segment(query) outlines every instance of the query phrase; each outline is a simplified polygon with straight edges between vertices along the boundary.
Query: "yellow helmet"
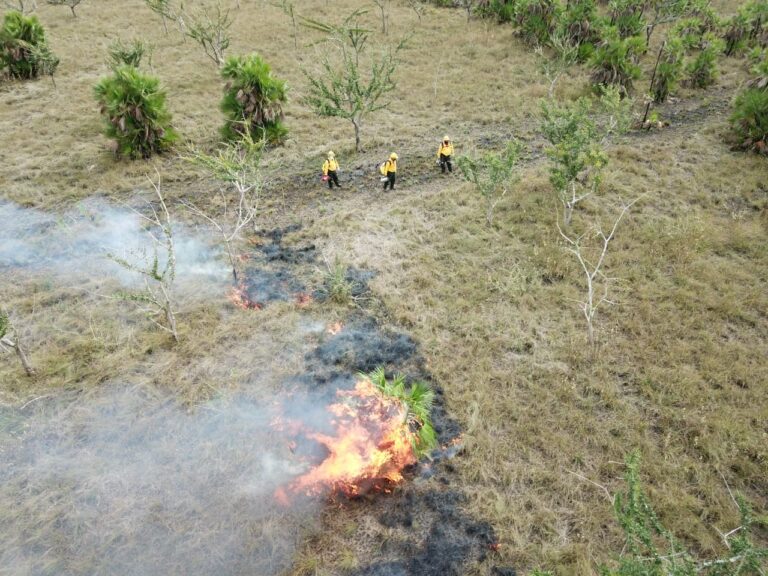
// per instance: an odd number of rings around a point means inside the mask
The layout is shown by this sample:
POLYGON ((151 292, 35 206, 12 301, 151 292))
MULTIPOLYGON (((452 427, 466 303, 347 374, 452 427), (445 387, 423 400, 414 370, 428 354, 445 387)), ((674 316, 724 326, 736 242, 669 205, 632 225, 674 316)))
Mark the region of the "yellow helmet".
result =
POLYGON ((450 138, 447 134, 445 137, 444 135, 443 141, 450 141, 450 138))
POLYGON ((398 159, 398 156, 395 152, 391 153, 390 158, 391 159, 395 160, 398 159))
POLYGON ((335 156, 335 155, 333 151, 329 151, 328 153, 328 157, 330 158, 334 158, 335 156))

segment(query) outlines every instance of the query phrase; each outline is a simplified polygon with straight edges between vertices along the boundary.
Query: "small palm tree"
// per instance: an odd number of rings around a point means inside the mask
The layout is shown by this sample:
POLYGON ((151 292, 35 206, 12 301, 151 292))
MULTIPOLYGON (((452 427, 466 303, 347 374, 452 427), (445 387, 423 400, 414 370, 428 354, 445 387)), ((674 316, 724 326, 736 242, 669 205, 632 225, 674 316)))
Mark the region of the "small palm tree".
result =
POLYGON ((21 12, 12 10, 5 14, 3 24, 0 30, 0 70, 7 69, 9 75, 14 78, 27 79, 35 78, 42 74, 48 74, 52 76, 59 63, 58 58, 54 56, 48 47, 44 29, 38 20, 36 16, 25 16, 21 12))
POLYGON ((414 382, 410 387, 406 387, 405 376, 398 374, 388 381, 384 368, 380 367, 369 373, 360 375, 375 385, 382 394, 400 400, 406 408, 406 417, 409 428, 413 431, 412 444, 414 454, 418 457, 427 454, 437 446, 437 436, 431 421, 431 411, 434 401, 434 392, 429 385, 423 382, 414 382))
POLYGON ((264 140, 270 143, 278 143, 285 138, 287 131, 282 122, 284 118, 283 105, 287 100, 287 86, 285 82, 272 76, 270 66, 256 53, 245 56, 228 57, 221 71, 222 76, 226 81, 224 98, 221 103, 221 109, 226 117, 226 123, 222 130, 225 139, 234 139, 246 132, 255 140, 264 140))
POLYGON ((154 154, 168 150, 179 137, 171 125, 171 115, 166 108, 166 94, 160 87, 159 81, 156 77, 144 74, 132 66, 124 65, 115 69, 113 75, 102 79, 94 88, 95 97, 100 105, 105 122, 104 132, 108 137, 116 140, 116 154, 133 158, 138 157, 147 158, 154 154))

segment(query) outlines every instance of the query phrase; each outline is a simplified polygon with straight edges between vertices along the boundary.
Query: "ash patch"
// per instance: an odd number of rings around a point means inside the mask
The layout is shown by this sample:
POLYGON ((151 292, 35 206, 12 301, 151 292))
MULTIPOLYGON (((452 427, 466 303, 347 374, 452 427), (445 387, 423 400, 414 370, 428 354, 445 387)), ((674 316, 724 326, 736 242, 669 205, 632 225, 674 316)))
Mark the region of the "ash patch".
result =
POLYGON ((409 335, 383 330, 372 320, 362 320, 350 324, 338 333, 329 337, 312 352, 307 359, 309 364, 317 366, 321 372, 323 367, 343 373, 369 372, 380 366, 388 370, 398 369, 403 372, 403 366, 411 363, 417 356, 417 344, 409 335))
POLYGON ((400 560, 389 559, 374 563, 353 572, 352 576, 459 576, 465 573, 466 564, 484 561, 497 539, 492 527, 486 522, 479 522, 466 515, 461 508, 466 499, 461 493, 451 490, 431 490, 419 494, 416 487, 408 487, 388 500, 378 519, 379 523, 388 529, 403 530, 409 534, 413 529, 414 516, 418 515, 418 524, 427 526, 424 538, 418 545, 414 545, 412 537, 395 539, 387 552, 400 560))
POLYGON ((251 253, 247 255, 247 262, 241 287, 249 301, 261 307, 270 302, 299 300, 308 290, 302 278, 310 273, 305 267, 316 261, 316 249, 314 245, 292 246, 284 244, 285 235, 301 230, 299 224, 287 227, 275 229, 267 232, 262 232, 259 236, 269 241, 259 246, 251 253))

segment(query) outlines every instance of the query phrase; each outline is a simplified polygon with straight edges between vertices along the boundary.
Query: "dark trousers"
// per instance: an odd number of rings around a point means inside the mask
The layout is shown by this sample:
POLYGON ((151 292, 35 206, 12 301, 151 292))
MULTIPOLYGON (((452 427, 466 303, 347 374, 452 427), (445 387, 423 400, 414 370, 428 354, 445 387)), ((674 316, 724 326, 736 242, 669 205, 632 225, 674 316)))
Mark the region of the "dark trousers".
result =
POLYGON ((440 154, 440 164, 442 172, 445 173, 447 166, 448 172, 452 172, 451 156, 443 154, 440 154))
POLYGON ((333 189, 333 184, 340 188, 339 180, 338 179, 337 173, 338 172, 329 170, 327 176, 328 174, 328 184, 329 188, 333 189))
POLYGON ((394 190, 395 186, 396 178, 396 173, 394 172, 387 172, 386 177, 387 175, 387 179, 384 183, 384 190, 388 190, 388 186, 391 190, 394 190))

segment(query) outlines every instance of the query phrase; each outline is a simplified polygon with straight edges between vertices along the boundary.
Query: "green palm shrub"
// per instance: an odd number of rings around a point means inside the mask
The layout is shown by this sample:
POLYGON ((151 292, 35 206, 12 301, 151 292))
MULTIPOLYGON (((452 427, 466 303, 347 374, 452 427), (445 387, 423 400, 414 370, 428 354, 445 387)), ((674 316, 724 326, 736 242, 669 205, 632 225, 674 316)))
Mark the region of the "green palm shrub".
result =
POLYGON ((566 5, 560 22, 561 32, 570 44, 578 47, 578 60, 582 62, 589 60, 594 53, 596 45, 601 41, 601 28, 603 23, 597 12, 595 0, 571 0, 566 5))
POLYGON ((286 138, 287 130, 283 124, 284 114, 282 108, 287 99, 287 86, 285 82, 272 76, 270 66, 256 53, 245 56, 228 57, 220 73, 226 82, 221 108, 226 117, 226 123, 222 130, 224 137, 228 139, 236 138, 246 132, 254 139, 277 144, 286 138))
POLYGON ((525 42, 535 45, 546 45, 550 37, 557 27, 562 13, 562 7, 559 0, 518 0, 515 5, 515 22, 521 36, 525 42))
POLYGON ((428 384, 421 382, 416 382, 406 389, 405 379, 404 375, 396 375, 392 380, 387 380, 384 369, 380 367, 368 374, 360 374, 364 378, 370 380, 382 394, 395 398, 401 401, 406 408, 406 416, 409 427, 414 434, 412 446, 415 456, 420 457, 429 453, 437 446, 437 436, 431 420, 431 411, 434 401, 434 392, 428 384))
POLYGON ((632 89, 633 83, 642 73, 637 61, 645 49, 645 42, 642 37, 636 36, 622 38, 615 27, 606 28, 605 38, 595 51, 591 59, 591 64, 593 68, 592 81, 597 87, 612 85, 618 86, 624 95, 628 94, 632 89))
POLYGON ((724 42, 712 33, 706 33, 702 40, 702 47, 692 60, 686 65, 687 82, 689 85, 697 88, 704 88, 714 83, 718 75, 717 62, 718 55, 723 52, 724 42))
POLYGON ((734 109, 730 119, 733 132, 738 141, 738 147, 745 149, 752 149, 763 154, 768 154, 768 57, 752 69, 755 76, 749 83, 746 89, 737 96, 734 102, 734 109))
POLYGON ((641 0, 610 0, 609 6, 611 17, 610 24, 615 27, 621 39, 628 38, 641 35, 645 32, 647 23, 643 15, 646 3, 641 0))
POLYGON ((677 84, 683 69, 683 60, 685 52, 683 43, 681 39, 677 37, 671 36, 667 40, 662 48, 658 65, 650 87, 651 94, 655 103, 663 103, 677 84))
POLYGON ((512 22, 515 18, 516 0, 492 0, 482 3, 478 8, 478 12, 481 17, 488 18, 495 18, 500 23, 512 22))
POLYGON ((114 70, 113 75, 102 79, 94 88, 94 94, 101 108, 101 113, 105 121, 104 134, 116 141, 116 154, 119 156, 148 158, 155 153, 161 153, 169 149, 179 137, 171 124, 171 115, 166 108, 166 95, 156 77, 142 73, 133 66, 123 65, 114 70))
POLYGON ((18 11, 9 11, 4 16, 3 26, 0 30, 0 70, 7 69, 7 73, 14 78, 26 79, 35 78, 42 74, 52 75, 59 64, 59 59, 52 53, 48 47, 44 29, 36 16, 26 16, 18 11))

